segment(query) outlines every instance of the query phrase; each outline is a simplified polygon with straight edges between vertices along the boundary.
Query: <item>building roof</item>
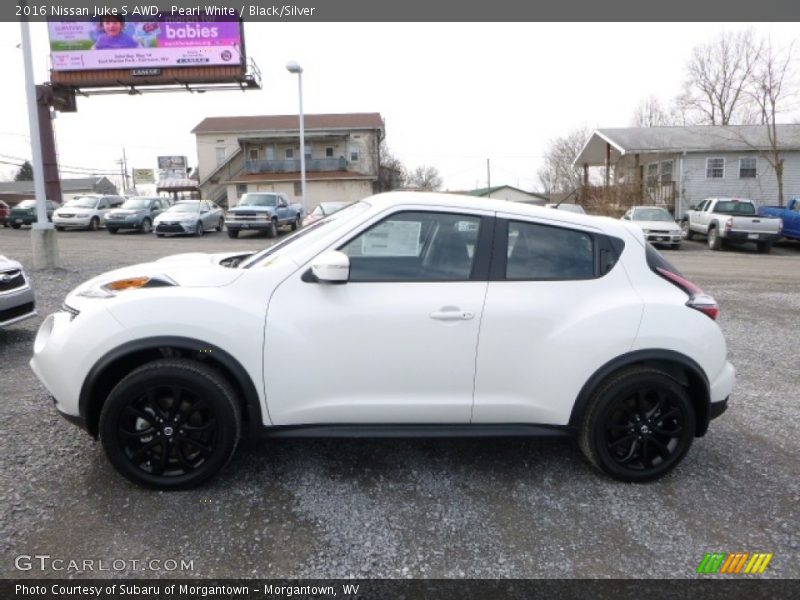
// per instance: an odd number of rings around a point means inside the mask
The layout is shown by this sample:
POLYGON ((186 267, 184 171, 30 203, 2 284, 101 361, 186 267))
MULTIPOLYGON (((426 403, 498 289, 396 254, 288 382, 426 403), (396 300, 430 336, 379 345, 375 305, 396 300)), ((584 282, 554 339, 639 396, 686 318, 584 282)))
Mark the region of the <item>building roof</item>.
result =
POLYGON ((475 189, 461 192, 454 192, 472 196, 483 197, 489 196, 504 189, 508 189, 534 197, 534 198, 546 201, 549 198, 545 195, 523 190, 509 185, 498 185, 500 186, 495 186, 475 189))
MULTIPOLYGON (((191 133, 197 134, 270 131, 299 131, 299 119, 298 114, 288 115, 235 116, 229 117, 207 117, 196 126, 191 133)), ((379 113, 345 113, 341 114, 304 114, 304 127, 306 131, 327 130, 378 129, 383 130, 384 126, 383 119, 379 113)))
MULTIPOLYGON (((81 178, 61 179, 60 181, 62 192, 94 191, 97 185, 101 184, 104 180, 110 184, 106 177, 88 177, 86 178, 81 178)), ((34 193, 34 181, 30 180, 27 181, 0 182, 0 193, 34 193)))
MULTIPOLYGON (((670 154, 688 152, 750 152, 768 150, 771 146, 766 125, 741 125, 739 126, 700 126, 678 127, 626 128, 604 128, 595 130, 573 163, 577 165, 587 164, 591 166, 604 165, 606 156, 606 144, 611 145, 611 158, 612 162, 625 155, 638 154, 670 154)), ((779 147, 783 150, 800 150, 800 124, 785 124, 777 126, 777 136, 779 147)))

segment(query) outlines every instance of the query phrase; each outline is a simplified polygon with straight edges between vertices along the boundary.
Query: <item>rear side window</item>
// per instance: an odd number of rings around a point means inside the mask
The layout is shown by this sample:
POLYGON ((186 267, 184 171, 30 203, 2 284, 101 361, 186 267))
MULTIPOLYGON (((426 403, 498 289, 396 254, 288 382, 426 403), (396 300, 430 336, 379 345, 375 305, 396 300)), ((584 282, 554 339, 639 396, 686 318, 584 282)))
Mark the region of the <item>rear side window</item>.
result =
POLYGON ((682 276, 679 270, 674 267, 660 252, 649 243, 647 243, 645 248, 646 252, 646 260, 649 267, 653 272, 657 272, 656 269, 659 268, 666 270, 677 275, 682 276))
POLYGON ((595 277, 595 246, 592 234, 581 231, 532 223, 510 221, 508 227, 505 279, 514 280, 562 280, 589 279, 595 277))

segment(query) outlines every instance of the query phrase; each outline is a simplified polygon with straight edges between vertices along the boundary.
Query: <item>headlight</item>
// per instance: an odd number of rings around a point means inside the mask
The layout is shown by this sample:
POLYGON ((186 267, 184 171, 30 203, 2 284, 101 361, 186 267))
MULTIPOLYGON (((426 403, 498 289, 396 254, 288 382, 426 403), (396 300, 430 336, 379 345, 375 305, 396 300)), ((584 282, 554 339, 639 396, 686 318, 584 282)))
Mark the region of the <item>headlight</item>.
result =
POLYGON ((643 231, 646 235, 650 233, 650 230, 645 228, 642 228, 643 231))
POLYGON ((109 298, 114 297, 117 293, 129 290, 157 287, 174 286, 178 285, 175 281, 164 275, 151 277, 147 276, 125 278, 111 281, 104 284, 91 284, 77 290, 75 295, 90 298, 109 298))

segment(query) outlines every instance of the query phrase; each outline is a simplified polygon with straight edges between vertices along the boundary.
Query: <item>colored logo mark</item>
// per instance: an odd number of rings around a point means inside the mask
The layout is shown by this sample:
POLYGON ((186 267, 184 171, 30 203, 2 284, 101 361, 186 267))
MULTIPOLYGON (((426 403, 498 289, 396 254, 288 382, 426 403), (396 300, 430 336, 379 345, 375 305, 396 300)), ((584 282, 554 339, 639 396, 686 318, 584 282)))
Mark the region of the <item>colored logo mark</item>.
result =
POLYGON ((773 556, 773 553, 756 553, 739 552, 735 553, 706 553, 703 559, 695 571, 699 574, 759 574, 764 573, 773 556))

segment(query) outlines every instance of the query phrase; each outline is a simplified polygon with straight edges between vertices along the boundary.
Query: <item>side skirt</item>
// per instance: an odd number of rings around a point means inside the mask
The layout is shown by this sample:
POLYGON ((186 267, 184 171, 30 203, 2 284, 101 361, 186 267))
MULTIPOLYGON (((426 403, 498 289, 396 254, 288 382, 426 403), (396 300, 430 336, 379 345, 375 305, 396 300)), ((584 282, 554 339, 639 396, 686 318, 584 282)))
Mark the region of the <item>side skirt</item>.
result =
POLYGON ((256 434, 261 438, 466 438, 529 437, 566 438, 574 436, 575 428, 568 426, 536 425, 528 424, 388 424, 377 425, 368 424, 332 424, 324 425, 271 426, 263 428, 256 434))

